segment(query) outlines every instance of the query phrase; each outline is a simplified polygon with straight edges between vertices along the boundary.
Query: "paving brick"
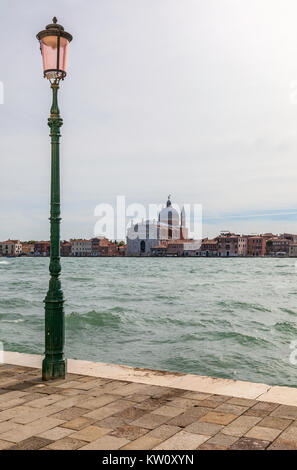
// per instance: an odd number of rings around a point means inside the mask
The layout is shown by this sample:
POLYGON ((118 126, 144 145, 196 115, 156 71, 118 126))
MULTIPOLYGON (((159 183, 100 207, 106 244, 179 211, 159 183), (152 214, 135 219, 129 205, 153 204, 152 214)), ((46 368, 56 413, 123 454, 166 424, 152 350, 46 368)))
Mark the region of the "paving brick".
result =
POLYGON ((8 401, 2 402, 0 405, 0 410, 6 410, 12 408, 13 408, 24 403, 25 403, 26 400, 22 398, 16 398, 8 401))
POLYGON ((61 392, 62 392, 60 388, 53 386, 47 386, 41 387, 39 386, 38 388, 34 387, 34 391, 37 390, 38 390, 39 395, 42 394, 61 394, 61 392))
POLYGON ((197 448, 198 452, 200 450, 228 450, 228 447, 223 446, 214 444, 210 444, 209 441, 206 441, 206 442, 199 446, 197 448))
POLYGON ((207 443, 208 444, 220 446, 227 448, 228 448, 238 440, 238 437, 234 436, 227 435, 222 433, 223 432, 219 432, 208 440, 207 443))
POLYGON ((61 427, 63 427, 74 430, 80 430, 92 424, 94 420, 90 418, 87 418, 83 416, 79 416, 79 417, 73 419, 62 424, 61 427))
POLYGON ((38 419, 39 418, 52 416, 52 415, 57 413, 74 405, 76 400, 72 399, 65 399, 48 406, 41 408, 33 408, 27 407, 25 412, 18 413, 13 417, 13 421, 22 424, 28 424, 38 419))
POLYGON ((72 388, 86 391, 94 389, 96 389, 103 384, 102 380, 98 379, 99 380, 94 379, 94 380, 87 382, 82 382, 78 381, 80 382, 72 388))
POLYGON ((76 418, 89 412, 90 411, 86 408, 82 408, 78 407, 73 406, 75 407, 71 407, 59 412, 52 415, 52 417, 63 420, 67 420, 68 421, 72 419, 76 418))
POLYGON ((297 450, 297 427, 293 425, 291 425, 286 429, 284 430, 272 444, 271 448, 280 449, 297 450))
POLYGON ((19 424, 15 423, 11 420, 9 420, 0 423, 0 434, 5 433, 3 432, 11 431, 20 427, 19 424))
POLYGON ((190 414, 182 413, 184 414, 181 414, 168 421, 167 424, 168 424, 184 428, 185 427, 191 424, 196 421, 197 421, 197 417, 194 416, 190 414))
POLYGON ((2 422, 20 415, 30 411, 33 409, 25 405, 21 405, 19 406, 15 406, 14 408, 10 408, 9 410, 0 411, 0 423, 2 423, 2 422))
POLYGON ((104 436, 95 441, 91 442, 91 443, 86 445, 79 450, 115 450, 119 449, 124 446, 129 442, 127 439, 108 435, 109 436, 104 436))
POLYGON ((140 403, 148 399, 149 399, 149 395, 139 393, 135 393, 126 397, 127 399, 133 402, 140 403))
POLYGON ((169 420, 168 416, 163 416, 155 414, 149 413, 131 422, 132 425, 141 427, 149 429, 154 429, 169 420))
POLYGON ((10 448, 10 450, 37 450, 46 446, 52 442, 51 440, 45 438, 37 437, 31 437, 22 441, 10 448))
MULTIPOLYGON (((114 393, 118 394, 122 396, 126 396, 130 395, 134 393, 142 393, 147 394, 146 391, 149 390, 150 387, 144 384, 135 383, 131 383, 129 384, 117 387, 114 389, 114 393)), ((148 394, 151 395, 151 392, 148 394)))
POLYGON ((168 405, 177 407, 182 409, 185 410, 188 408, 191 408, 197 405, 197 400, 195 400, 187 398, 178 397, 173 399, 168 402, 168 405))
POLYGON ((164 405, 152 411, 152 414, 156 414, 170 417, 174 417, 182 413, 183 413, 183 411, 182 409, 171 406, 164 405))
POLYGON ((257 404, 252 407, 253 410, 261 410, 266 411, 270 413, 276 409, 277 407, 278 409, 279 404, 275 403, 266 402, 262 402, 258 401, 257 404))
POLYGON ((161 439, 145 435, 129 443, 122 446, 121 449, 124 450, 148 450, 152 449, 161 442, 161 439))
POLYGON ((216 409, 216 411, 220 411, 226 413, 228 413, 240 416, 241 415, 249 408, 241 406, 228 403, 222 403, 224 404, 220 404, 216 409))
POLYGON ((263 419, 263 420, 259 422, 259 426, 278 429, 281 430, 282 430, 286 429, 293 421, 288 419, 280 418, 269 416, 268 416, 263 419))
POLYGON ((221 405, 222 405, 220 402, 213 400, 212 401, 210 397, 209 401, 208 399, 202 400, 197 400, 195 406, 203 407, 207 407, 211 409, 215 409, 221 405))
POLYGON ((166 424, 164 424, 154 429, 147 434, 146 435, 147 437, 151 437, 156 438, 161 440, 159 441, 164 441, 178 432, 182 430, 180 427, 166 424))
POLYGON ((221 412, 211 411, 205 415, 200 418, 200 421, 213 423, 218 424, 226 425, 230 423, 238 417, 234 414, 225 413, 221 412))
POLYGON ((251 408, 244 412, 244 416, 250 416, 263 418, 267 416, 269 416, 270 412, 266 410, 259 410, 251 408))
POLYGON ((14 446, 15 444, 11 442, 0 440, 0 450, 3 450, 8 449, 14 446))
POLYGON ((231 399, 231 397, 226 395, 223 395, 213 394, 208 400, 214 401, 219 403, 220 404, 225 402, 231 399))
POLYGON ((127 424, 125 420, 114 415, 115 416, 110 416, 102 420, 96 421, 93 424, 100 427, 111 428, 109 429, 115 430, 120 427, 124 426, 127 424))
POLYGON ((133 407, 135 404, 135 402, 127 400, 122 399, 118 399, 118 400, 112 402, 110 406, 114 409, 118 411, 125 410, 125 409, 133 407))
MULTIPOLYGON (((121 388, 126 387, 124 386, 128 384, 122 384, 118 381, 109 381, 108 383, 101 385, 103 386, 97 387, 105 393, 115 393, 113 392, 121 388)), ((117 395, 121 395, 120 393, 116 393, 117 395)))
POLYGON ((83 403, 83 407, 92 410, 102 407, 117 400, 118 400, 119 397, 117 395, 105 394, 98 397, 88 399, 82 398, 81 401, 83 403))
POLYGON ((74 387, 73 388, 77 385, 80 385, 80 382, 76 380, 71 380, 69 381, 67 380, 63 382, 62 383, 57 385, 57 387, 61 389, 66 388, 70 388, 74 387))
POLYGON ((225 426, 212 423, 197 421, 189 425, 184 430, 191 433, 195 433, 199 434, 212 436, 216 434, 224 428, 224 427, 225 426))
POLYGON ((79 441, 79 440, 68 437, 61 439, 53 442, 47 446, 46 445, 45 449, 58 450, 75 450, 81 448, 81 447, 86 445, 86 441, 79 441))
POLYGON ((199 392, 186 392, 183 396, 184 398, 188 398, 196 400, 204 400, 209 398, 213 395, 207 393, 199 392))
POLYGON ((146 414, 147 414, 147 410, 139 409, 141 408, 131 407, 116 413, 115 416, 120 417, 118 418, 124 419, 127 424, 141 417, 146 414))
POLYGON ((165 404, 169 404, 170 406, 170 402, 167 402, 167 400, 163 398, 164 399, 158 399, 150 398, 146 400, 136 404, 134 405, 136 409, 137 408, 143 409, 148 411, 152 411, 164 405, 165 404))
POLYGON ((51 394, 35 400, 34 400, 30 402, 30 407, 37 408, 42 408, 52 404, 58 401, 65 399, 66 398, 62 395, 55 394, 51 394))
POLYGON ((113 415, 118 412, 117 410, 108 405, 93 411, 91 411, 89 412, 84 415, 86 418, 90 418, 96 420, 100 420, 110 416, 113 415))
POLYGON ((27 393, 26 392, 18 391, 11 391, 4 394, 0 395, 0 404, 4 403, 4 402, 23 397, 27 395, 27 393))
POLYGON ((260 426, 256 426, 251 429, 245 434, 245 437, 258 439, 272 442, 271 441, 275 440, 277 436, 281 433, 281 430, 280 430, 273 428, 264 427, 260 426))
POLYGON ((47 414, 44 409, 34 409, 32 407, 30 411, 27 410, 23 412, 17 413, 13 416, 12 420, 16 423, 21 424, 28 424, 38 419, 46 416, 47 414))
POLYGON ((263 450, 267 448, 270 443, 267 441, 262 441, 260 440, 243 437, 239 439, 234 443, 234 444, 230 446, 230 449, 235 450, 263 450))
POLYGON ((288 419, 297 419, 297 407, 293 406, 281 405, 279 405, 275 410, 270 413, 270 416, 283 418, 288 419))
POLYGON ((55 441, 63 438, 73 433, 73 429, 69 429, 58 426, 49 430, 39 434, 38 437, 48 439, 52 441, 55 441))
POLYGON ((119 437, 127 439, 130 441, 134 440, 147 433, 148 429, 130 425, 125 425, 123 426, 117 427, 114 431, 110 432, 109 435, 117 437, 119 437))
POLYGON ((262 419, 258 417, 246 416, 239 416, 241 417, 237 417, 237 419, 232 422, 222 430, 222 433, 228 435, 240 437, 244 435, 245 434, 261 420, 262 419))
POLYGON ((170 438, 156 446, 154 449, 159 450, 193 450, 210 438, 210 436, 189 433, 183 430, 182 430, 170 438))
POLYGON ((90 425, 78 431, 77 431, 70 435, 70 437, 79 440, 90 442, 94 441, 99 438, 108 433, 112 430, 108 428, 104 428, 96 426, 90 425))
POLYGON ((36 435, 42 432, 60 425, 64 422, 58 419, 50 418, 42 418, 31 423, 26 425, 21 425, 16 429, 11 430, 0 434, 0 439, 4 440, 8 440, 8 441, 17 443, 22 441, 28 438, 36 435))
POLYGON ((235 405, 237 405, 245 407, 251 407, 257 404, 258 402, 255 400, 248 399, 244 398, 234 397, 227 401, 227 403, 235 405))
POLYGON ((213 411, 211 408, 201 407, 200 406, 198 407, 189 408, 183 413, 187 416, 190 416, 195 418, 197 421, 200 417, 201 418, 210 412, 213 411))

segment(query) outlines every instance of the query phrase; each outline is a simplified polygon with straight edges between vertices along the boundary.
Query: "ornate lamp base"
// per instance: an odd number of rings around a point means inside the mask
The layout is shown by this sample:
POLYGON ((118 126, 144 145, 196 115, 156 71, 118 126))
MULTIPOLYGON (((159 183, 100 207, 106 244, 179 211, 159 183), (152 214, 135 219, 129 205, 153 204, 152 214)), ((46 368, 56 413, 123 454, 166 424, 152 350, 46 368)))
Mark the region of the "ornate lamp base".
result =
POLYGON ((48 357, 46 356, 43 361, 42 364, 42 379, 46 381, 47 380, 51 380, 61 378, 65 379, 67 368, 67 363, 66 359, 57 360, 56 358, 52 357, 48 357))

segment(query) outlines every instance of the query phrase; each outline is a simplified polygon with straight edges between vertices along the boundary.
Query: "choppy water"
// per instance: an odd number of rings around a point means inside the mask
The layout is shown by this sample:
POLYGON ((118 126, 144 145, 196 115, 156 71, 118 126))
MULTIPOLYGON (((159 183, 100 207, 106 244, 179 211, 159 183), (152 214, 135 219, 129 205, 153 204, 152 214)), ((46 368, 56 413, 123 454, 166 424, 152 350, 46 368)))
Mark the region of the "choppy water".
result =
MULTIPOLYGON (((290 364, 291 342, 297 339, 297 277, 294 259, 250 259, 108 258, 63 258, 62 263, 62 280, 65 297, 67 357, 75 358, 223 377, 275 384, 297 386, 297 365, 290 364)), ((48 259, 36 258, 2 259, 0 261, 0 338, 7 350, 43 354, 44 299, 48 285, 48 259)))

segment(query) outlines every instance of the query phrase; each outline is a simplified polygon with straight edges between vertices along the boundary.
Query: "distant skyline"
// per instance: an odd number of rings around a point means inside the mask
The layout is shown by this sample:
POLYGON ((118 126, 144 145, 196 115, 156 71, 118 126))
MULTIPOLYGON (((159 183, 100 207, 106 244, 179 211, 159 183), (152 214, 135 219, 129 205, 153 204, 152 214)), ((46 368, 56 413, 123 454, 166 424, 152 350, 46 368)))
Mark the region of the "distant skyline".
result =
POLYGON ((0 238, 49 239, 49 222, 50 144, 47 122, 51 101, 49 84, 42 76, 42 63, 36 33, 50 23, 54 15, 74 37, 69 49, 68 76, 61 84, 59 104, 64 123, 61 129, 62 217, 61 238, 67 239, 73 236, 92 237, 96 219, 93 212, 98 203, 113 204, 117 195, 125 195, 128 203, 164 203, 169 192, 177 204, 200 203, 203 207, 203 235, 212 237, 222 230, 247 233, 288 232, 297 233, 297 201, 295 196, 297 176, 297 42, 296 26, 297 6, 295 0, 251 0, 245 3, 234 0, 110 0, 89 0, 84 4, 77 0, 53 0, 49 3, 29 0, 25 2, 2 0, 0 38, 2 43, 0 79, 4 88, 4 104, 0 104, 0 238))

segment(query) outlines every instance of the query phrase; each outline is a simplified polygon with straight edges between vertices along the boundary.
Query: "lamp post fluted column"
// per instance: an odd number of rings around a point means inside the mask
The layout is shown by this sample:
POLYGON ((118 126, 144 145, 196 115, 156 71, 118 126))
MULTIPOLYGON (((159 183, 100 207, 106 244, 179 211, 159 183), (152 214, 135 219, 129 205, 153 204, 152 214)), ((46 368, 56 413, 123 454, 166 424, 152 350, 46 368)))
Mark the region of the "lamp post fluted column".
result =
POLYGON ((59 84, 66 76, 66 69, 69 44, 72 40, 72 35, 64 30, 63 26, 57 23, 57 18, 53 17, 53 23, 48 25, 37 34, 43 61, 44 75, 50 82, 52 91, 52 103, 48 124, 50 128, 51 146, 51 184, 50 217, 50 263, 49 267, 50 275, 49 287, 45 300, 45 356, 42 365, 42 380, 49 380, 59 378, 65 378, 66 372, 66 361, 64 355, 65 331, 64 301, 60 278, 61 269, 60 256, 60 163, 59 151, 60 129, 63 123, 58 106, 58 96, 59 84))
POLYGON ((53 94, 53 100, 48 123, 50 128, 51 146, 51 197, 50 220, 50 263, 49 267, 50 275, 49 288, 45 300, 45 356, 42 366, 42 378, 45 380, 61 377, 65 377, 66 371, 66 361, 64 357, 65 329, 65 321, 63 305, 64 301, 60 278, 61 269, 60 256, 60 170, 59 148, 60 131, 63 121, 60 116, 57 97, 59 85, 56 81, 51 86, 53 94))

